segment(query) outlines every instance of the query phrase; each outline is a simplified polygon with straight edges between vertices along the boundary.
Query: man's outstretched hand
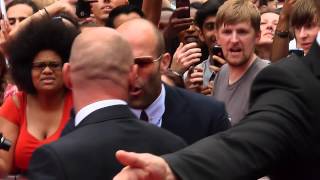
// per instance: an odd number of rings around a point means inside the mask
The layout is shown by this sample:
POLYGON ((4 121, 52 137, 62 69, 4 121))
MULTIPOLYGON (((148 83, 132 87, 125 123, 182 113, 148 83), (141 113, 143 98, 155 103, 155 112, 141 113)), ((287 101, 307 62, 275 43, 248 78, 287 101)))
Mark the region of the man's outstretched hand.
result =
POLYGON ((169 166, 163 158, 151 154, 145 153, 140 153, 128 152, 121 150, 120 150, 116 152, 116 157, 120 163, 127 167, 124 167, 114 178, 113 180, 176 180, 175 176, 174 175, 169 166))

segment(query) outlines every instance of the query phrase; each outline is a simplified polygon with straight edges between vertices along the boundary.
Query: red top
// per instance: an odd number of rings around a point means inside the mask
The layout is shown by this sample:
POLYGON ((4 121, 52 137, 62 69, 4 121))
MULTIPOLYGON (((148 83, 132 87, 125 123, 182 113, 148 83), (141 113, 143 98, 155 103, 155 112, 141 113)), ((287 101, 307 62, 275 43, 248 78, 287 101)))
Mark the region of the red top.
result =
POLYGON ((70 116, 70 111, 73 105, 72 94, 68 92, 65 99, 62 118, 59 126, 56 132, 52 135, 43 140, 39 140, 29 133, 27 129, 26 112, 26 102, 27 104, 26 94, 22 92, 17 92, 16 95, 20 104, 20 108, 17 107, 13 100, 12 96, 8 97, 0 109, 0 115, 15 124, 19 127, 19 135, 16 143, 14 155, 14 169, 18 169, 23 171, 27 170, 31 156, 34 150, 40 146, 47 144, 54 141, 58 139, 70 116))

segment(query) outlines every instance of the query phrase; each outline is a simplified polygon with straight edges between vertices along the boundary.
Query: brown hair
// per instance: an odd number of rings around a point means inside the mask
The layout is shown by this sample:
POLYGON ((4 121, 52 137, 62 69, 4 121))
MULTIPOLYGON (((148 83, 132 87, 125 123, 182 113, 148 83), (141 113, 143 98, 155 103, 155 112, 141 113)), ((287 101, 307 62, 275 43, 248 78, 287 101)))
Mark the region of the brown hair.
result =
POLYGON ((255 31, 258 32, 260 31, 260 13, 256 6, 250 1, 248 0, 227 0, 219 9, 216 18, 216 29, 219 29, 222 25, 227 24, 233 24, 242 22, 246 21, 250 21, 251 24, 255 31))
POLYGON ((311 25, 315 22, 318 26, 320 24, 316 4, 315 6, 314 1, 311 1, 297 0, 293 7, 291 16, 290 23, 292 27, 301 27, 305 25, 311 25))

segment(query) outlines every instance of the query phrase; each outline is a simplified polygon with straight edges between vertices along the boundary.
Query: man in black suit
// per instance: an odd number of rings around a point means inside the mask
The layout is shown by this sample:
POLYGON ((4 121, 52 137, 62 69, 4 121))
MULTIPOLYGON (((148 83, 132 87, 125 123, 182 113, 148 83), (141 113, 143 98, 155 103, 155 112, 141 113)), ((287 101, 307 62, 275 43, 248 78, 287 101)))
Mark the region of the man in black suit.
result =
POLYGON ((135 19, 124 23, 120 26, 117 29, 130 44, 135 58, 135 62, 138 66, 138 74, 134 86, 129 93, 129 106, 133 108, 132 110, 137 117, 141 117, 142 114, 146 114, 149 122, 170 131, 183 138, 189 144, 213 134, 227 129, 230 125, 226 111, 223 104, 215 100, 211 97, 208 97, 177 88, 164 85, 161 81, 161 73, 167 70, 170 60, 170 54, 165 52, 163 37, 156 27, 146 20, 140 19, 135 19))
POLYGON ((128 98, 128 89, 136 76, 137 68, 133 63, 133 59, 132 52, 128 43, 114 30, 107 28, 101 27, 87 30, 81 33, 75 40, 71 50, 70 64, 65 64, 63 68, 64 79, 68 87, 72 88, 74 100, 74 107, 76 114, 74 123, 76 128, 55 142, 41 147, 34 152, 29 168, 29 179, 48 179, 67 180, 110 179, 121 169, 121 165, 117 162, 114 156, 115 151, 120 148, 130 150, 142 152, 149 152, 157 154, 162 154, 176 151, 185 145, 183 140, 169 132, 144 122, 137 120, 128 107, 126 102, 128 98))
MULTIPOLYGON (((176 153, 166 155, 162 158, 146 154, 137 154, 120 151, 116 155, 123 164, 131 166, 123 170, 114 180, 124 180, 129 174, 131 180, 140 179, 145 176, 144 170, 148 169, 148 179, 156 180, 193 179, 242 180, 255 179, 268 174, 271 179, 310 180, 320 179, 320 108, 320 34, 318 36, 307 56, 290 60, 284 59, 279 63, 271 65, 260 72, 253 83, 251 99, 251 107, 249 113, 239 124, 226 131, 202 140, 176 153), (161 169, 165 170, 165 173, 157 173, 161 169)), ((320 1, 314 0, 318 7, 320 13, 320 1)))

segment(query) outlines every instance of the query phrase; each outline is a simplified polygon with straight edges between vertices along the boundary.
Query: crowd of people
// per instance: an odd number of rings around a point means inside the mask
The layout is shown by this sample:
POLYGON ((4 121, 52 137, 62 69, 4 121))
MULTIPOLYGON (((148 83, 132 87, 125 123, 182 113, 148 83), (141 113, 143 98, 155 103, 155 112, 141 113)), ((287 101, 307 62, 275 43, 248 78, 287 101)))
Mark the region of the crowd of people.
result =
POLYGON ((8 151, 0 149, 0 178, 42 179, 101 179, 132 180, 219 179, 237 180, 266 178, 271 180, 284 179, 319 179, 320 143, 320 108, 319 85, 320 63, 320 4, 318 0, 189 0, 189 6, 179 6, 178 2, 170 0, 104 0, 88 1, 91 13, 89 17, 79 17, 78 1, 71 0, 49 1, 27 0, 5 1, 6 9, 1 8, 0 57, 1 102, 0 113, 0 133, 12 143, 8 151))

